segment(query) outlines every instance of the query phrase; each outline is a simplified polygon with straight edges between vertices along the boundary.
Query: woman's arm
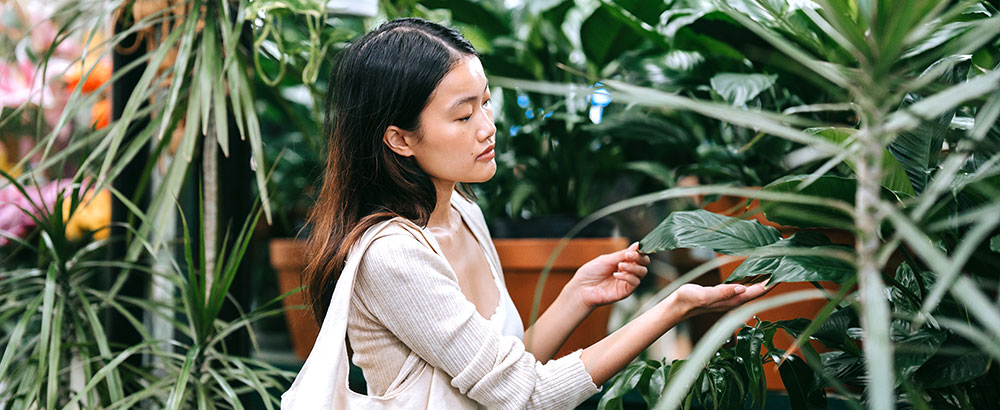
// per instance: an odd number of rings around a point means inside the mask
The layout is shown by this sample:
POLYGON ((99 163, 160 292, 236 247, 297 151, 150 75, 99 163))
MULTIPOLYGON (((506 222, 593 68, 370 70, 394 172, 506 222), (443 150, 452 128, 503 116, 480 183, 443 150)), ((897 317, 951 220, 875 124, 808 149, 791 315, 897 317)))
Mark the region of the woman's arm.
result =
POLYGON ((576 327, 597 307, 623 299, 632 293, 646 274, 649 257, 638 252, 638 243, 634 243, 626 249, 600 256, 582 266, 553 302, 542 314, 533 326, 525 331, 525 347, 540 361, 544 363, 551 359, 576 327))
POLYGON ((622 369, 658 338, 682 320, 704 312, 727 310, 760 296, 765 293, 765 284, 758 284, 747 287, 740 285, 726 284, 709 287, 688 284, 683 286, 652 308, 602 340, 583 350, 581 357, 585 367, 596 385, 602 384, 622 369))

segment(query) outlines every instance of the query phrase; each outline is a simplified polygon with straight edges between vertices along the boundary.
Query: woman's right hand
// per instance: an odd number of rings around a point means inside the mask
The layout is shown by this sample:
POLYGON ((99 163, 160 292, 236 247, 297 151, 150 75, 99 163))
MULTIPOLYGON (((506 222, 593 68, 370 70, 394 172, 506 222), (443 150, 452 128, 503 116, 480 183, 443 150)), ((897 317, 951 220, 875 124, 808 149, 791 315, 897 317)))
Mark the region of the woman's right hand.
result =
POLYGON ((763 295, 769 290, 763 282, 749 286, 734 284, 722 284, 710 287, 705 287, 693 284, 687 284, 683 285, 670 295, 676 308, 680 308, 684 314, 682 318, 686 319, 704 313, 720 311, 727 311, 763 295))

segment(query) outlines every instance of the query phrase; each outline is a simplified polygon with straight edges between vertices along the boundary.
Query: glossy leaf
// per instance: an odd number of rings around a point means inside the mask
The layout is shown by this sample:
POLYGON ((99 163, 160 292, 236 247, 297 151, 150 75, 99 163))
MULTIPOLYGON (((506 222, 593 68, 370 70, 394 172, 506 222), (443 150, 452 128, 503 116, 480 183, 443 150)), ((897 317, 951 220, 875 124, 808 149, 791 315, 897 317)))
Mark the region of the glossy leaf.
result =
POLYGON ((749 390, 755 402, 763 404, 766 392, 766 387, 761 350, 765 341, 765 332, 756 327, 745 327, 738 332, 735 352, 737 356, 741 361, 746 375, 748 377, 750 386, 749 390))
MULTIPOLYGON (((883 150, 882 164, 884 176, 882 186, 894 192, 902 193, 910 196, 914 195, 914 191, 913 186, 908 178, 906 171, 897 159, 892 154, 888 149, 883 150)), ((814 128, 807 131, 824 137, 831 141, 848 146, 852 145, 857 142, 852 139, 857 130, 852 128, 814 128)), ((847 163, 856 173, 857 167, 854 161, 847 161, 847 163)))
MULTIPOLYGON (((888 149, 899 160, 911 182, 915 193, 921 193, 929 183, 932 173, 939 163, 943 144, 946 136, 950 129, 950 125, 958 107, 955 103, 932 120, 922 121, 918 127, 912 130, 902 132, 889 144, 888 149)), ((941 80, 946 84, 956 84, 964 78, 964 73, 968 71, 969 62, 954 65, 941 76, 941 80)), ((902 106, 904 107, 918 103, 921 99, 919 95, 911 94, 906 96, 902 106)), ((928 73, 933 73, 932 68, 928 68, 928 73)))
MULTIPOLYGON (((898 266, 894 279, 908 290, 911 294, 919 296, 923 295, 924 291, 920 286, 919 282, 916 275, 913 270, 907 262, 903 262, 898 266)), ((906 295, 903 290, 894 286, 890 291, 890 300, 893 304, 894 310, 909 313, 915 313, 920 310, 919 301, 915 301, 906 295)))
POLYGON ((845 383, 855 385, 863 385, 865 374, 864 360, 859 356, 842 351, 832 351, 834 352, 821 353, 824 369, 829 372, 831 376, 845 383))
POLYGON ((599 70, 620 56, 626 51, 636 46, 643 39, 613 14, 616 12, 610 6, 602 2, 599 7, 584 21, 581 27, 580 39, 582 44, 583 50, 589 61, 592 61, 599 70))
POLYGON ((922 388, 935 388, 953 385, 970 381, 982 376, 988 371, 991 363, 989 356, 978 351, 970 350, 958 354, 940 353, 931 358, 913 375, 922 388))
POLYGON ((815 385, 813 371, 799 356, 793 355, 786 359, 784 363, 778 369, 783 383, 788 393, 792 409, 800 410, 811 409, 826 409, 826 399, 824 390, 815 385))
POLYGON ((761 93, 773 87, 777 79, 777 75, 750 74, 730 73, 720 73, 712 77, 710 81, 712 89, 732 105, 738 107, 745 106, 747 102, 754 99, 761 93))
POLYGON ((762 225, 756 221, 748 221, 716 214, 703 210, 674 212, 640 241, 640 252, 651 253, 680 248, 709 248, 724 254, 738 254, 777 242, 781 237, 775 228, 762 225))
POLYGON ((823 255, 823 251, 842 251, 851 249, 834 245, 820 232, 802 231, 786 239, 782 239, 772 244, 755 249, 748 257, 725 281, 731 282, 761 275, 770 275, 769 283, 827 281, 840 283, 855 273, 855 267, 841 259, 823 255), (793 252, 810 250, 811 254, 797 254, 793 252))
MULTIPOLYGON (((821 206, 762 200, 760 206, 767 219, 778 224, 796 226, 804 228, 845 228, 853 226, 853 218, 840 210, 821 206)), ((823 198, 836 199, 853 205, 857 185, 856 181, 848 178, 832 176, 822 176, 807 186, 801 187, 802 183, 811 177, 807 175, 791 175, 775 181, 762 188, 765 192, 787 192, 823 198)))
POLYGON ((947 334, 941 330, 925 327, 912 332, 908 321, 894 320, 892 326, 892 336, 896 349, 895 365, 903 378, 908 378, 917 372, 920 367, 936 354, 938 350, 947 338, 947 334))
POLYGON ((625 394, 634 389, 642 377, 644 371, 649 365, 644 361, 631 364, 616 375, 602 396, 597 408, 602 410, 607 409, 622 409, 622 398, 625 394))

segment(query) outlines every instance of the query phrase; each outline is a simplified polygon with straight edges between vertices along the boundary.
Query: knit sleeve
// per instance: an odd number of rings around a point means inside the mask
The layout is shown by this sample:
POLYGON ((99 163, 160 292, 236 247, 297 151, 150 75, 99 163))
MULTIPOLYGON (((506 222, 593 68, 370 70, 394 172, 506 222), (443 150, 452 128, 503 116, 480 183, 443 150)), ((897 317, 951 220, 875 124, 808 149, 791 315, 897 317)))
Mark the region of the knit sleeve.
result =
POLYGON ((411 236, 401 234, 383 237, 374 241, 365 253, 359 270, 355 289, 362 305, 405 345, 428 363, 452 376, 452 385, 462 393, 490 409, 545 409, 572 408, 599 391, 583 364, 579 351, 542 365, 528 352, 518 338, 501 334, 477 313, 475 305, 468 301, 462 293, 447 261, 411 236))

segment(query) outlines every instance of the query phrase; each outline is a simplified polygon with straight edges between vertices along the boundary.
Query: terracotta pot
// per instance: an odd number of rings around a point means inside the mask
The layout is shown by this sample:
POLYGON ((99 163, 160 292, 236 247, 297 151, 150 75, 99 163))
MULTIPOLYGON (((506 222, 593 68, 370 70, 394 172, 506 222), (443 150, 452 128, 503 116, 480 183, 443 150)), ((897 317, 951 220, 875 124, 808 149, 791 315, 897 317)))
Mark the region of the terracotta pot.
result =
MULTIPOLYGON (((277 273, 280 295, 285 293, 301 286, 301 273, 306 264, 304 253, 305 241, 285 238, 270 240, 270 255, 271 263, 277 273)), ((305 308, 305 301, 302 293, 298 292, 290 295, 282 301, 286 308, 285 314, 295 354, 300 359, 304 361, 308 356, 318 335, 319 328, 311 312, 305 308)))
MULTIPOLYGON (((523 323, 527 327, 537 285, 541 272, 560 239, 517 238, 519 239, 493 239, 500 259, 508 291, 519 312, 523 323)), ((559 255, 545 283, 539 312, 543 312, 555 299, 563 287, 581 265, 600 255, 624 249, 628 246, 628 240, 619 237, 607 238, 583 238, 571 240, 559 255)), ((555 357, 560 357, 576 350, 590 346, 606 336, 612 306, 608 305, 594 310, 569 337, 555 357)))

